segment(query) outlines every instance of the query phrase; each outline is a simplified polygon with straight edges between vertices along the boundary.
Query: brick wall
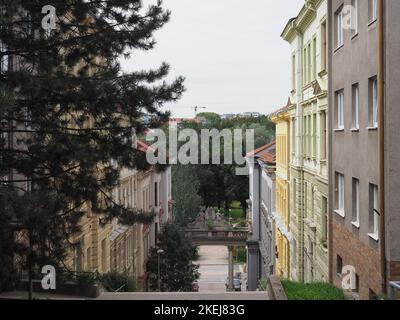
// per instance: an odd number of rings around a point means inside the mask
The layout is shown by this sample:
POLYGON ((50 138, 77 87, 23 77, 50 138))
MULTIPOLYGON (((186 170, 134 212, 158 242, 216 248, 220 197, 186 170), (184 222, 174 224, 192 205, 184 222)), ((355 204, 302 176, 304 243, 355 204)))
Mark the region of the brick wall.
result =
POLYGON ((341 277, 337 275, 337 255, 341 256, 343 262, 343 266, 350 265, 354 266, 359 277, 359 294, 360 299, 369 299, 370 295, 370 290, 377 294, 381 293, 382 289, 382 284, 380 260, 380 252, 361 241, 349 230, 339 222, 334 220, 332 225, 333 229, 332 236, 332 260, 330 264, 332 271, 334 285, 341 288, 341 277))

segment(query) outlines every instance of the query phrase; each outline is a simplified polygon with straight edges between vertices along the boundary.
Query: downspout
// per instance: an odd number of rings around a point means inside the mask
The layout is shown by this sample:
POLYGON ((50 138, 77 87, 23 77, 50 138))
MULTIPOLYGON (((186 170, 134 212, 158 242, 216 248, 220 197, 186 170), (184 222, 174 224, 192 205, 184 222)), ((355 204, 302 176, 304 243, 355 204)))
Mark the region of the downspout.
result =
POLYGON ((385 100, 385 83, 384 79, 385 75, 385 61, 384 24, 384 0, 379 0, 378 5, 378 61, 379 65, 378 72, 378 116, 379 138, 379 182, 380 186, 379 190, 380 208, 380 248, 381 262, 382 284, 382 292, 387 293, 387 277, 386 252, 385 229, 385 129, 384 114, 385 106, 384 108, 385 100))
MULTIPOLYGON (((327 56, 328 78, 328 126, 327 124, 328 136, 327 148, 328 156, 327 154, 328 162, 328 179, 332 182, 332 172, 331 168, 332 164, 331 150, 332 146, 332 130, 331 132, 332 124, 331 116, 332 114, 331 108, 332 96, 332 61, 332 40, 330 36, 327 36, 327 56)), ((329 269, 328 273, 329 283, 333 283, 333 257, 332 248, 333 242, 332 238, 333 230, 333 220, 332 214, 333 210, 332 201, 332 189, 329 185, 328 200, 328 261, 329 269)), ((332 1, 328 0, 328 6, 327 25, 326 27, 329 35, 331 34, 332 26, 332 1)))

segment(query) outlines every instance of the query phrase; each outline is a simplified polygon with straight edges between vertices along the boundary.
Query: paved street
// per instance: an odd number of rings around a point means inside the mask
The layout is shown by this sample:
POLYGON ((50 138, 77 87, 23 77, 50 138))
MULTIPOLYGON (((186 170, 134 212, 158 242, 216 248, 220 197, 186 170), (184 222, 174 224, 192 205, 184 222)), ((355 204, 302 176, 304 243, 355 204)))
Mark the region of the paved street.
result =
MULTIPOLYGON (((201 246, 199 249, 200 259, 196 262, 200 265, 199 272, 200 272, 199 287, 199 292, 225 292, 226 290, 225 285, 228 274, 228 249, 224 246, 201 246)), ((234 272, 243 272, 243 265, 235 265, 234 272)), ((246 281, 246 275, 242 274, 242 290, 245 291, 246 281)))

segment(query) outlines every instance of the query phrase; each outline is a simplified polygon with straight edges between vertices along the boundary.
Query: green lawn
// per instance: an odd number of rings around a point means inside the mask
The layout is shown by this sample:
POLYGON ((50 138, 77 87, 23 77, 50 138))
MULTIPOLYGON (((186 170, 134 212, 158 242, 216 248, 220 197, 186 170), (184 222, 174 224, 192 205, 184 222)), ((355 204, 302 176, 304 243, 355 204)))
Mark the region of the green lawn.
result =
POLYGON ((282 280, 282 284, 285 290, 288 300, 345 300, 345 296, 343 291, 330 284, 326 283, 311 283, 307 284, 289 281, 290 280, 282 280))

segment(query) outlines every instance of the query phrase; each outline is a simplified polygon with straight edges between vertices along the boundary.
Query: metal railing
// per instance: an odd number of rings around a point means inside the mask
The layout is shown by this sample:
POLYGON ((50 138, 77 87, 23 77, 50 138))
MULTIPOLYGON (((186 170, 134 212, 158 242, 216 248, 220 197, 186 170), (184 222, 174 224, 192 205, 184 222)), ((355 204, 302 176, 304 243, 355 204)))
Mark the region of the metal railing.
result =
POLYGON ((389 299, 392 300, 400 300, 400 281, 393 281, 389 283, 389 299))

